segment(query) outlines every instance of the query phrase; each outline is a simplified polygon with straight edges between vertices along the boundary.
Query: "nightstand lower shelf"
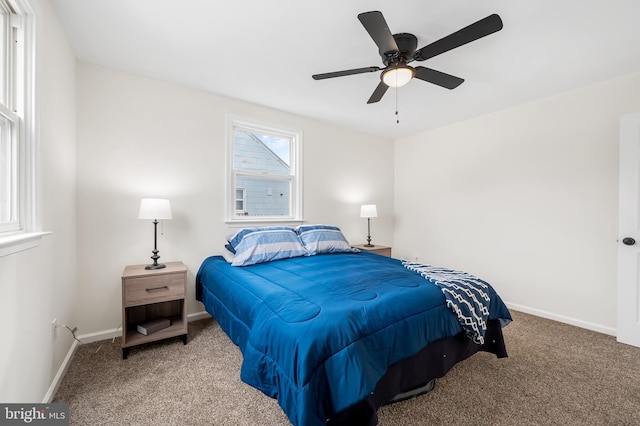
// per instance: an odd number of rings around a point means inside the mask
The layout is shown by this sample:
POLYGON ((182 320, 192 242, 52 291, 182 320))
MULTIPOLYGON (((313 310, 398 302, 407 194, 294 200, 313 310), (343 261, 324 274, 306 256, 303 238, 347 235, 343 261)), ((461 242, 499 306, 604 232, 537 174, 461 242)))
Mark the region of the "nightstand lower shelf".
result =
POLYGON ((126 343, 121 346, 124 348, 134 346, 158 340, 178 336, 184 336, 185 341, 187 336, 184 332, 184 324, 182 319, 175 319, 171 318, 171 325, 168 327, 148 335, 145 335, 138 332, 135 325, 130 325, 127 332, 128 338, 126 343))
POLYGON ((137 332, 135 327, 129 329, 128 332, 129 335, 127 343, 122 345, 122 355, 123 359, 127 359, 129 351, 131 347, 164 339, 175 337, 180 337, 184 345, 186 345, 188 334, 184 333, 184 325, 182 319, 174 323, 172 320, 172 326, 148 335, 144 335, 137 332))

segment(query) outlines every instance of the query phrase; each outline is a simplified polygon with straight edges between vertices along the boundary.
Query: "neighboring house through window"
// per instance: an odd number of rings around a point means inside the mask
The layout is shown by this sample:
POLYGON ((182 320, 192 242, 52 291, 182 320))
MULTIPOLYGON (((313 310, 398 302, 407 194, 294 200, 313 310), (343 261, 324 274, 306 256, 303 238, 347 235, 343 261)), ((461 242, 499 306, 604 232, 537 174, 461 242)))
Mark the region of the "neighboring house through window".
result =
POLYGON ((237 188, 235 189, 236 193, 235 205, 236 215, 243 216, 248 213, 245 207, 246 203, 246 188, 237 188))
POLYGON ((229 171, 228 205, 228 222, 243 222, 294 221, 301 220, 301 193, 300 162, 301 136, 300 132, 273 128, 241 121, 230 118, 230 131, 228 167, 229 171))

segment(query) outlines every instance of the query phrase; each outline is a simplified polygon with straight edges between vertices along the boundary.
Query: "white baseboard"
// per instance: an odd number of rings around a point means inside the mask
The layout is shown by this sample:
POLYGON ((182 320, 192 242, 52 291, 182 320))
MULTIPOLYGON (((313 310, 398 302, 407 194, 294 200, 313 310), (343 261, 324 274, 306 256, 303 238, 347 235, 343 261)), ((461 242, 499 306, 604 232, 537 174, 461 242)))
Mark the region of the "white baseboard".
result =
MULTIPOLYGON (((113 339, 114 337, 118 337, 122 335, 121 327, 120 325, 114 329, 105 330, 97 332, 84 334, 78 336, 78 339, 84 343, 90 343, 102 340, 113 339)), ((205 311, 189 314, 187 316, 188 322, 199 320, 212 317, 211 315, 205 311)))
MULTIPOLYGON (((69 366, 71 360, 80 343, 76 340, 74 340, 63 362, 55 376, 43 399, 42 403, 50 403, 55 395, 69 366)), ((119 336, 122 334, 120 325, 114 329, 113 329, 79 335, 78 338, 82 343, 90 343, 103 340, 112 339, 119 336)), ((189 314, 187 316, 189 322, 210 318, 210 314, 205 311, 189 314)))
POLYGON ((58 389, 67 370, 70 364, 72 358, 78 345, 79 345, 78 341, 74 340, 69 351, 68 352, 53 380, 43 399, 42 403, 47 404, 51 402, 58 389))
POLYGON ((211 316, 208 312, 204 311, 203 311, 195 313, 189 314, 188 315, 188 321, 190 322, 199 320, 204 319, 211 318, 211 316))
POLYGON ((568 324, 593 331, 613 336, 617 336, 617 330, 613 328, 580 320, 573 318, 548 312, 541 310, 528 307, 521 305, 505 302, 508 308, 525 313, 544 318, 568 324))

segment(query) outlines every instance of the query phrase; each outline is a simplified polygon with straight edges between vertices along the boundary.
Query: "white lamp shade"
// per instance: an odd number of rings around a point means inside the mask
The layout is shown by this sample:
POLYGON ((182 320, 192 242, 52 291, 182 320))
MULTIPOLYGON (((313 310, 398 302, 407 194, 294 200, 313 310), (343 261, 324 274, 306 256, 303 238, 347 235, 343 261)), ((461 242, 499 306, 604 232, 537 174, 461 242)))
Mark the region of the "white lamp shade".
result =
POLYGON ((382 75, 383 82, 388 86, 396 88, 401 87, 405 85, 413 78, 414 74, 414 70, 409 67, 397 67, 386 70, 382 75))
POLYGON ((157 219, 159 220, 164 219, 172 219, 172 215, 170 205, 170 201, 167 199, 152 199, 146 198, 141 200, 138 219, 157 219))
POLYGON ((362 205, 361 208, 360 217, 367 217, 365 218, 377 217, 377 212, 376 205, 362 205))

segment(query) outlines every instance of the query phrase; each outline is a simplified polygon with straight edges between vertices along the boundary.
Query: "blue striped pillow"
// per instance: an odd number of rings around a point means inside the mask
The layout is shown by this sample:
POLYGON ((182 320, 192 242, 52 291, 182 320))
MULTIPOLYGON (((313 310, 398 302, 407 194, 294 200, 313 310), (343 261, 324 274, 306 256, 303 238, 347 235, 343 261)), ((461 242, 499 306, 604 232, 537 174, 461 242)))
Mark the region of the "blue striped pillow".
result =
POLYGON ((297 234, 310 255, 329 253, 359 253, 358 249, 352 248, 338 227, 330 225, 301 225, 295 229, 297 234))
POLYGON ((262 227, 246 228, 228 236, 227 237, 228 244, 231 248, 227 247, 229 250, 235 253, 236 248, 240 243, 245 236, 254 233, 258 231, 279 231, 277 230, 286 231, 291 231, 295 230, 291 227, 285 226, 271 226, 267 227, 262 227))
POLYGON ((287 227, 261 227, 244 229, 233 235, 228 240, 230 246, 235 250, 235 254, 231 263, 232 266, 246 266, 275 260, 308 255, 307 251, 303 246, 293 228, 287 227))

